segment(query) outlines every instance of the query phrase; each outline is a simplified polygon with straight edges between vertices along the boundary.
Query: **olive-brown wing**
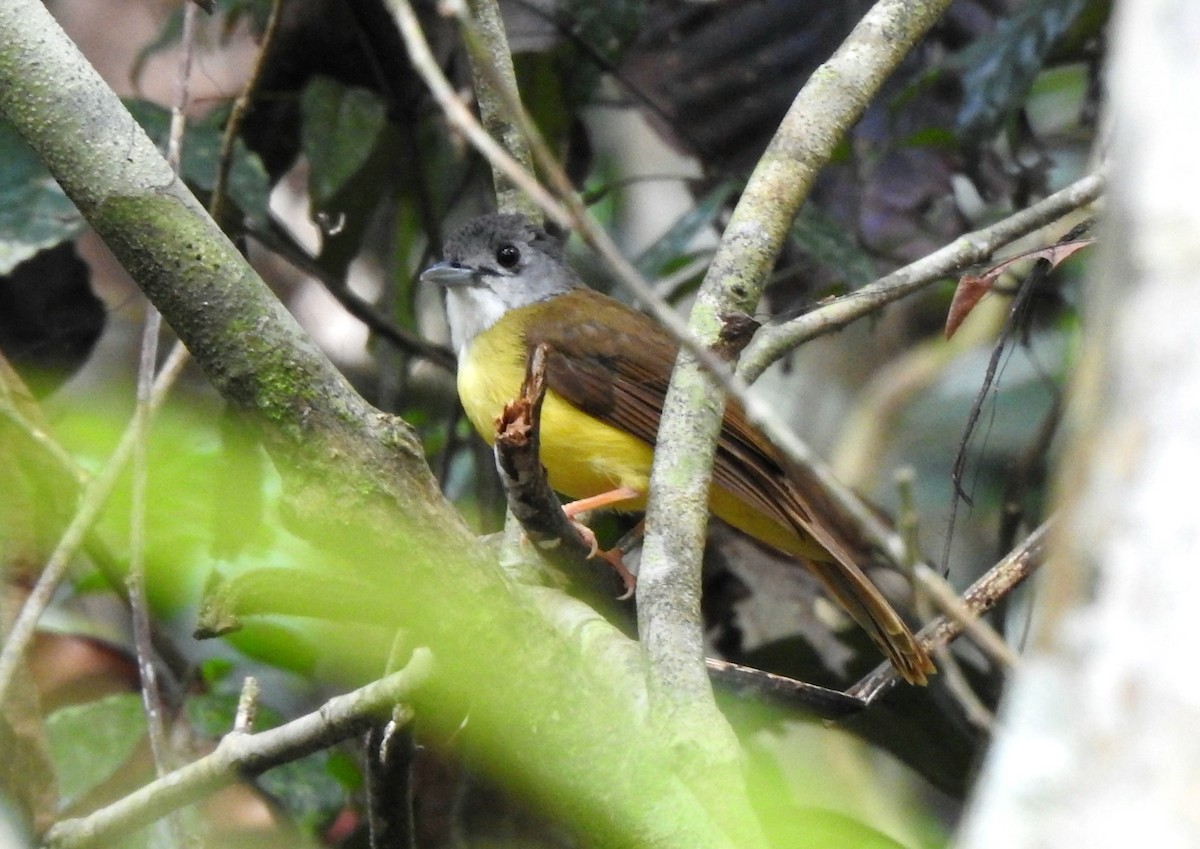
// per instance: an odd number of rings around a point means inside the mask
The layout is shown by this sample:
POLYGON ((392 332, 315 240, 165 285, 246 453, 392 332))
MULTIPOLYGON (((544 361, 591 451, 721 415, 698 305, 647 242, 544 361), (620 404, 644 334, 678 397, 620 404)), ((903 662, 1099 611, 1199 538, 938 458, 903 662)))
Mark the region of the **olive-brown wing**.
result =
MULTIPOLYGON (((540 344, 547 345, 547 387, 576 407, 651 444, 656 441, 663 400, 678 350, 675 340, 649 317, 594 290, 579 289, 546 303, 543 310, 562 310, 562 299, 571 299, 572 320, 532 320, 526 326, 526 344, 530 352, 540 344)), ((774 449, 746 420, 740 409, 731 403, 726 411, 714 464, 714 481, 723 489, 784 526, 812 534, 809 528, 817 526, 811 511, 798 498, 774 449)), ((836 554, 837 543, 830 537, 829 547, 836 554)))
MULTIPOLYGON (((600 293, 581 288, 554 300, 574 299, 571 321, 531 321, 526 328, 526 344, 530 352, 539 345, 547 345, 547 386, 563 399, 600 420, 628 432, 652 445, 656 441, 663 400, 678 348, 672 337, 650 318, 600 293)), ((861 554, 860 545, 848 544, 847 523, 816 481, 793 481, 774 447, 751 426, 739 406, 728 404, 714 460, 714 483, 799 536, 813 538, 828 554, 827 558, 808 558, 810 568, 859 623, 867 629, 908 680, 921 683, 933 665, 898 616, 858 566, 853 550, 861 554)), ((564 305, 547 302, 546 310, 564 305)))

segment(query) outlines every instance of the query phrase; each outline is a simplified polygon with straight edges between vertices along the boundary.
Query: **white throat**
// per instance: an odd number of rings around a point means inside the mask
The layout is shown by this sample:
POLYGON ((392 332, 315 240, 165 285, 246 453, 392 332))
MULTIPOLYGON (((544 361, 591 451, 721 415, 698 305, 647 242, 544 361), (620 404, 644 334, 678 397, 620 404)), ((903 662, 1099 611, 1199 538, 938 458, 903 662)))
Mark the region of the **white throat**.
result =
POLYGON ((465 353, 466 348, 476 336, 490 328, 504 315, 508 308, 492 290, 482 287, 465 286, 447 289, 446 296, 447 317, 449 326, 452 345, 461 361, 465 353))

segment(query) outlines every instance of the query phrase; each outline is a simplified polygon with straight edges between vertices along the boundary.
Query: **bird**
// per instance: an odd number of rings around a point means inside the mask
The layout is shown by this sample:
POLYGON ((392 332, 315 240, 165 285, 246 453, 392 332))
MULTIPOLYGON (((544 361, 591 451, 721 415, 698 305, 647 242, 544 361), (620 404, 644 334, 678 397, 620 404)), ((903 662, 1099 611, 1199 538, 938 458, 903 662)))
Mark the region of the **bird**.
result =
MULTIPOLYGON (((546 393, 541 415, 541 460, 552 488, 589 510, 603 507, 630 512, 644 510, 662 405, 679 346, 674 337, 646 314, 586 286, 565 258, 561 240, 523 213, 496 213, 471 218, 444 242, 444 259, 421 272, 422 282, 443 287, 451 342, 457 357, 457 391, 467 417, 486 442, 494 443, 496 416, 518 395, 531 353, 541 345, 546 353, 546 393)), ((732 399, 726 406, 716 451, 709 501, 710 512, 738 530, 802 562, 870 636, 907 682, 923 685, 934 668, 926 650, 854 559, 851 546, 821 520, 829 501, 795 480, 774 446, 749 424, 740 405, 732 399)))

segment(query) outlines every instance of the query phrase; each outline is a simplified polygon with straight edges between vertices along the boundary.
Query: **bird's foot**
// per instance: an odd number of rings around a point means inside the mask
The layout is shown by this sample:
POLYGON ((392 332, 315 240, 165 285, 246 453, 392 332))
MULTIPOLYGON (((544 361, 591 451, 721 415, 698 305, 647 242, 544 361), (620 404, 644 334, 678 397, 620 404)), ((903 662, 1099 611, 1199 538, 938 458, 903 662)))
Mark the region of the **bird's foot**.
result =
POLYGON ((601 550, 595 535, 592 529, 570 517, 571 522, 589 548, 589 558, 599 558, 605 560, 614 570, 624 585, 624 592, 618 596, 618 600, 626 600, 632 597, 636 588, 636 578, 625 565, 623 561, 622 551, 618 548, 607 550, 601 550))

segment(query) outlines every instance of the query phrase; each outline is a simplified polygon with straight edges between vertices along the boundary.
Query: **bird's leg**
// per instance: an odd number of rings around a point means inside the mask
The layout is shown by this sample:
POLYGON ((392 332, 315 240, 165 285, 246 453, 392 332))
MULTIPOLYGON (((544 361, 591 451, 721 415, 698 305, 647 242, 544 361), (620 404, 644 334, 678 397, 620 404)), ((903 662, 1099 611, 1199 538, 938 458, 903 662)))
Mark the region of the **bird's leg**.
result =
POLYGON ((619 487, 612 490, 572 502, 563 506, 564 513, 575 526, 590 548, 590 556, 603 558, 616 572, 623 582, 626 591, 618 598, 622 600, 631 597, 636 586, 636 578, 623 563, 622 554, 619 548, 604 551, 600 549, 594 533, 585 525, 578 521, 576 517, 589 511, 609 506, 638 497, 642 493, 629 487, 619 487))
POLYGON ((614 505, 624 501, 632 500, 643 493, 630 487, 623 486, 590 497, 570 502, 562 507, 567 517, 573 520, 579 515, 588 511, 614 505))

